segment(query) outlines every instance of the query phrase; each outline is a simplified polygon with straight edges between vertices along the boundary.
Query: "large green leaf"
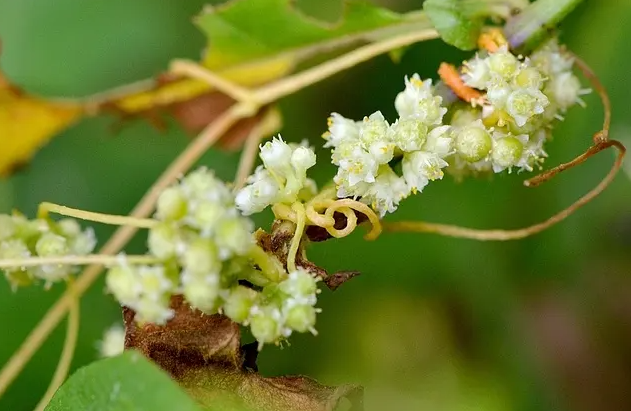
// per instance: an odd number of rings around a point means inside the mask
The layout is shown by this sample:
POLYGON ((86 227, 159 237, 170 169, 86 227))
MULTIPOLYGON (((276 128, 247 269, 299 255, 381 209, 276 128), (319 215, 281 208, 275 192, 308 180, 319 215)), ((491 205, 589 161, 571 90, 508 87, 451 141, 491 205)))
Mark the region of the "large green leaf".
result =
POLYGON ((329 50, 360 40, 369 41, 397 33, 418 29, 428 29, 432 27, 423 13, 400 14, 367 3, 353 0, 346 2, 343 15, 338 22, 329 23, 311 18, 293 7, 291 0, 235 0, 216 7, 207 7, 202 14, 197 17, 196 22, 202 31, 209 37, 210 46, 205 57, 205 65, 212 69, 222 68, 250 61, 276 57, 280 54, 288 53, 294 57, 306 54, 312 55, 319 50, 329 50))
POLYGON ((91 364, 78 370, 57 392, 45 410, 50 411, 196 411, 203 410, 166 374, 137 351, 129 351, 117 357, 102 360, 91 364))

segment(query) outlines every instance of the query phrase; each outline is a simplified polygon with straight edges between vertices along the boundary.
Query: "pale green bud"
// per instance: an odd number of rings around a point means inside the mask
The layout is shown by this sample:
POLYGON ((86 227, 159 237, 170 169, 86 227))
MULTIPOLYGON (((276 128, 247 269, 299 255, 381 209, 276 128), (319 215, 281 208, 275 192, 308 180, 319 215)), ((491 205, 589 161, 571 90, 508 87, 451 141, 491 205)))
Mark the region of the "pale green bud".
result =
POLYGON ((185 281, 183 279, 182 293, 191 306, 207 314, 211 314, 216 313, 219 307, 219 291, 218 278, 214 276, 208 276, 188 275, 185 281))
MULTIPOLYGON (((0 259, 22 259, 30 257, 31 254, 23 240, 16 239, 5 241, 0 242, 0 259)), ((4 269, 5 275, 10 283, 13 287, 30 285, 32 282, 32 274, 24 268, 14 268, 12 269, 4 269)))
POLYGON ((195 207, 190 219, 189 223, 193 226, 208 230, 212 230, 219 222, 224 217, 226 209, 223 205, 215 202, 199 202, 195 207))
POLYGON ((299 269, 289 274, 287 279, 280 283, 279 287, 284 292, 292 296, 306 296, 314 294, 318 291, 316 278, 305 270, 299 269))
POLYGON ((166 223, 161 223, 150 229, 148 236, 148 248, 151 253, 160 259, 165 260, 175 256, 179 237, 177 229, 173 225, 166 223))
POLYGON ((222 220, 217 227, 215 234, 217 245, 223 249, 227 249, 231 253, 235 255, 246 255, 254 244, 254 241, 252 233, 252 224, 249 220, 239 217, 222 220))
POLYGON ((299 304, 292 307, 287 310, 285 320, 285 325, 294 330, 300 332, 313 331, 316 321, 316 309, 310 305, 299 304))
POLYGON ((277 341, 282 335, 282 330, 280 322, 280 314, 277 309, 260 309, 251 315, 249 323, 252 334, 261 346, 265 343, 272 343, 277 341))
POLYGON ((165 296, 164 298, 158 299, 144 297, 137 301, 132 307, 136 313, 135 320, 140 324, 150 323, 155 324, 162 325, 172 318, 174 314, 173 310, 169 306, 170 296, 165 296))
POLYGON ((189 244, 183 254, 181 264, 189 272, 203 274, 218 273, 221 269, 222 264, 219 258, 217 247, 214 242, 208 239, 201 238, 197 238, 189 244))
POLYGON ((492 152, 492 162, 502 168, 512 167, 519 161, 523 153, 524 145, 520 140, 512 136, 508 136, 497 140, 492 152))
POLYGON ((42 235, 37 242, 35 246, 36 253, 40 256, 44 257, 51 256, 63 256, 68 254, 69 250, 68 243, 65 237, 50 232, 42 235))
POLYGON ((115 297, 121 305, 132 306, 138 299, 142 290, 137 271, 133 266, 114 266, 108 270, 106 277, 106 284, 107 288, 115 297))
POLYGON ((185 216, 187 211, 187 199, 181 188, 177 186, 166 188, 159 196, 157 203, 156 217, 161 220, 173 221, 178 220, 185 216))
POLYGON ((237 323, 243 323, 248 319, 251 307, 252 307, 258 295, 258 294, 255 290, 239 285, 230 290, 230 293, 223 306, 223 313, 237 323))
POLYGON ((469 162, 476 162, 482 160, 487 157, 492 148, 492 139, 489 133, 485 128, 480 120, 471 125, 461 128, 458 132, 456 136, 455 148, 459 155, 465 160, 469 162))
POLYGON ((16 234, 16 225, 13 217, 9 215, 4 214, 0 214, 0 241, 5 240, 10 238, 16 234))

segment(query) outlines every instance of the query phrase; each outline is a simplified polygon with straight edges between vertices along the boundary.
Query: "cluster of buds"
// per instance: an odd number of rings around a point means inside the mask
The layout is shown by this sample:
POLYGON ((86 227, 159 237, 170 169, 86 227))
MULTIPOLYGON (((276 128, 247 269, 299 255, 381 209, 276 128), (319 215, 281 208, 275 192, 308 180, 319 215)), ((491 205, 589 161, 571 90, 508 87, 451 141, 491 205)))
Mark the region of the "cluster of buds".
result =
POLYGON ((482 51, 464 64, 462 73, 456 72, 455 82, 470 90, 476 97, 465 101, 457 100, 446 86, 433 87, 431 79, 422 81, 417 74, 405 79, 405 90, 397 95, 394 104, 400 118, 390 125, 378 111, 360 121, 349 120, 334 112, 329 119, 329 129, 323 136, 327 141, 326 146, 332 147, 332 162, 339 167, 335 180, 339 198, 352 197, 370 206, 382 216, 395 210, 402 199, 423 189, 430 181, 443 178, 443 169, 459 178, 471 173, 512 171, 513 168, 530 171, 547 157, 542 144, 550 137, 553 120, 562 118, 562 114, 574 104, 581 103, 580 96, 588 91, 581 88, 580 82, 572 72, 573 59, 562 50, 555 41, 551 41, 527 58, 513 55, 505 45, 492 52, 482 51))
POLYGON ((248 215, 259 212, 272 204, 281 203, 291 204, 299 200, 305 200, 311 198, 317 190, 315 182, 306 176, 307 170, 316 164, 316 156, 313 150, 306 145, 288 144, 279 136, 261 146, 259 155, 263 162, 247 180, 247 185, 237 193, 236 200, 237 207, 242 211, 244 215, 248 215))
MULTIPOLYGON (((164 324, 174 315, 169 303, 173 294, 181 294, 191 307, 207 314, 223 313, 237 323, 251 326, 253 334, 261 344, 275 342, 290 335, 292 331, 312 331, 315 324, 316 281, 309 273, 300 270, 287 274, 277 260, 277 272, 267 273, 258 263, 256 256, 262 252, 255 243, 253 237, 253 223, 236 208, 234 196, 228 187, 205 168, 200 168, 182 179, 179 183, 166 189, 160 196, 155 217, 158 223, 150 229, 148 237, 148 250, 160 262, 152 265, 133 265, 127 263, 124 256, 120 256, 120 263, 109 270, 106 281, 108 288, 122 305, 132 308, 136 313, 136 320, 141 323, 164 324), (276 328, 269 328, 273 319, 276 328)), ((286 144, 281 140, 275 140, 274 144, 286 144)), ((295 148, 294 153, 304 151, 295 148)))
MULTIPOLYGON (((79 224, 73 219, 64 219, 56 222, 48 219, 38 219, 30 220, 19 214, 13 215, 0 215, 0 260, 20 260, 32 257, 52 257, 81 256, 89 254, 94 248, 96 244, 96 239, 93 230, 89 228, 82 230, 79 224)), ((29 285, 36 280, 42 280, 48 285, 54 282, 66 279, 72 274, 77 272, 77 267, 69 264, 43 264, 38 266, 9 268, 4 270, 6 276, 12 287, 29 285)))

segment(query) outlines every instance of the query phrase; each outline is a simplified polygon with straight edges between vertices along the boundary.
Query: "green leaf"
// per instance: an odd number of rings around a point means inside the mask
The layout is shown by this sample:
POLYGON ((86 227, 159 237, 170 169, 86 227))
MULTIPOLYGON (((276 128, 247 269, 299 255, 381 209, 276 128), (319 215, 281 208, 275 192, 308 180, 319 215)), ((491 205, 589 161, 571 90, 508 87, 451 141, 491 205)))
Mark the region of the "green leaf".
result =
POLYGON ((470 50, 476 48, 478 38, 483 25, 484 19, 477 13, 472 12, 474 9, 464 2, 460 0, 426 0, 423 5, 423 9, 444 41, 454 46, 464 50, 470 50))
POLYGON ((251 61, 277 57, 282 54, 289 55, 294 58, 302 58, 313 55, 320 51, 328 51, 339 47, 351 45, 358 41, 372 41, 386 37, 415 30, 431 29, 430 23, 423 13, 400 14, 360 1, 346 1, 343 15, 339 21, 332 23, 317 20, 304 14, 293 7, 291 0, 235 0, 217 7, 208 7, 196 19, 196 23, 209 39, 210 45, 204 60, 205 65, 211 69, 223 68, 251 61))
POLYGON ((59 389, 44 411, 147 411, 201 411, 202 409, 164 372, 138 352, 131 350, 119 356, 98 361, 80 369, 59 389))

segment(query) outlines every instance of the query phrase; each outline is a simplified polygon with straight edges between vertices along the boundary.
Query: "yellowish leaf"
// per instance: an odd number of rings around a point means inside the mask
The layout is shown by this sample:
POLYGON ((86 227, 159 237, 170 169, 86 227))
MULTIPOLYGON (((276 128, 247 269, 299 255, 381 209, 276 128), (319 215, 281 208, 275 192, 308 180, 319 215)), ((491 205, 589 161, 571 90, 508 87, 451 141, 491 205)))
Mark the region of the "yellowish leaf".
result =
POLYGON ((55 135, 78 119, 82 112, 81 106, 74 104, 66 104, 50 102, 27 94, 10 84, 0 73, 0 176, 7 176, 17 167, 29 161, 37 150, 44 145, 55 135))

